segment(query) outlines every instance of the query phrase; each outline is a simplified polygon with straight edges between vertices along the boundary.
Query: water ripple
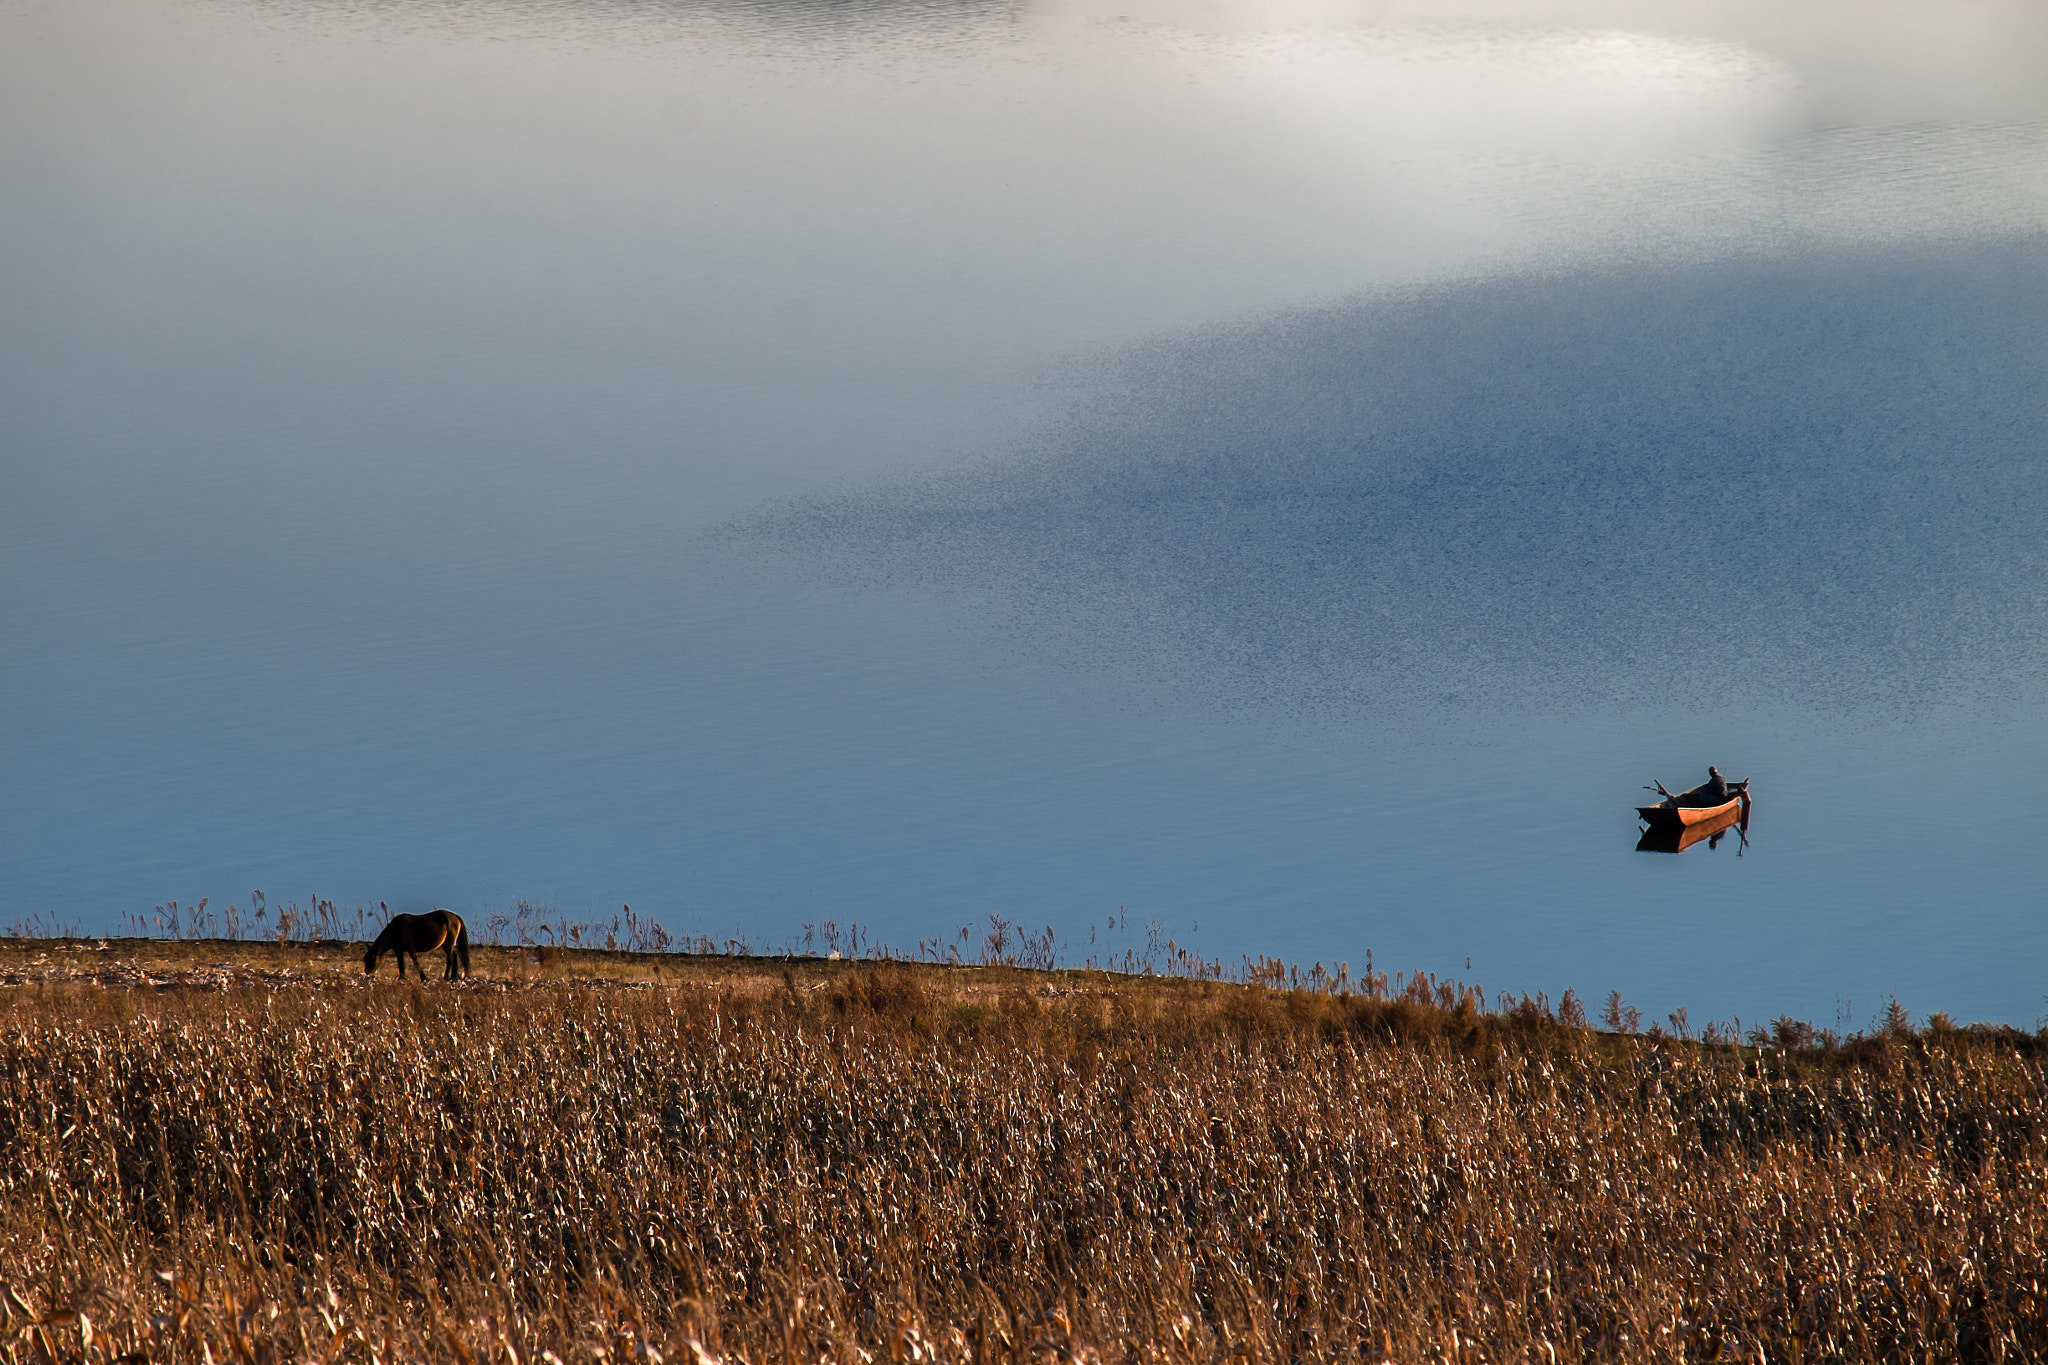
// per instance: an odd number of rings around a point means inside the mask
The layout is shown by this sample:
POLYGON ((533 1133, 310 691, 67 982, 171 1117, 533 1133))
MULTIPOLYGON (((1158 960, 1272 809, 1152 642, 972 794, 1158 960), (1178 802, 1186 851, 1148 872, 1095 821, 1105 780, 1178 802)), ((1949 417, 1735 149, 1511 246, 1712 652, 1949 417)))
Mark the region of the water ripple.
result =
POLYGON ((783 503, 749 531, 876 575, 934 580, 983 598, 1035 643, 1166 669, 1188 690, 1240 702, 1398 707, 1443 700, 1619 696, 1657 689, 1673 700, 1745 691, 1823 705, 1864 705, 2021 684, 2042 662, 2048 475, 2048 249, 2036 241, 1957 252, 1734 262, 1686 269, 1489 281, 1319 310, 1158 343, 1114 361, 1094 396, 1027 451, 977 470, 783 503))

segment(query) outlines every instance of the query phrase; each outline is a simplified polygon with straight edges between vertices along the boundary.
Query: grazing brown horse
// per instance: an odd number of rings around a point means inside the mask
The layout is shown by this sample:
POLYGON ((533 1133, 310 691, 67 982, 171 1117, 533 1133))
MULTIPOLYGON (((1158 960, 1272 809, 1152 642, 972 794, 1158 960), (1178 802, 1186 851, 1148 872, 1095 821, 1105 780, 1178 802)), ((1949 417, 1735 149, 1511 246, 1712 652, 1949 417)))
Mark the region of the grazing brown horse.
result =
POLYGON ((374 974, 381 956, 388 951, 396 954, 401 981, 404 976, 405 959, 409 954, 422 982, 426 979, 419 960, 419 953, 442 950, 446 957, 445 980, 458 980, 458 955, 462 976, 470 973, 469 942, 465 926, 460 916, 449 910, 436 909, 424 914, 398 914, 393 917, 366 951, 364 961, 366 973, 374 974))

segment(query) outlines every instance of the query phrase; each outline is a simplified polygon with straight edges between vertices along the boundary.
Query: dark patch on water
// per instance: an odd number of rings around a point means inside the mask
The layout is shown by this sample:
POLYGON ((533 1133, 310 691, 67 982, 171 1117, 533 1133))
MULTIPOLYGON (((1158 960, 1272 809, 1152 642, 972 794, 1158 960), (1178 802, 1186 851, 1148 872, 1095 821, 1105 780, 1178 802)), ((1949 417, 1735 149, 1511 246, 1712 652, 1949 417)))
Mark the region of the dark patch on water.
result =
POLYGON ((1666 692, 1666 702, 1740 693, 1826 705, 1866 705, 2013 684, 2041 662, 2048 507, 2048 244, 2033 241, 1938 254, 1910 252, 1479 282, 1205 332, 1116 359, 1095 395, 1027 452, 985 468, 786 504, 751 528, 880 574, 942 581, 998 605, 1035 640, 1166 668, 1186 688, 1219 700, 1385 706, 1666 692))

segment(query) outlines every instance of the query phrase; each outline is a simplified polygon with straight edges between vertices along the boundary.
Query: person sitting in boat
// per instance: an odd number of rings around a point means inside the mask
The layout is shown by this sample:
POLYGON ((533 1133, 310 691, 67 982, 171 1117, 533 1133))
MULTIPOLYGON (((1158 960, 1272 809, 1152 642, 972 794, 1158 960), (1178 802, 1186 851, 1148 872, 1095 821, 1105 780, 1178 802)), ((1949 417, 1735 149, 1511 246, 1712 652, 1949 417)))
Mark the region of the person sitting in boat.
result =
POLYGON ((1708 807, 1722 805, 1746 788, 1747 782, 1728 783, 1716 766, 1710 765, 1708 781, 1682 793, 1675 800, 1676 805, 1692 807, 1708 807))

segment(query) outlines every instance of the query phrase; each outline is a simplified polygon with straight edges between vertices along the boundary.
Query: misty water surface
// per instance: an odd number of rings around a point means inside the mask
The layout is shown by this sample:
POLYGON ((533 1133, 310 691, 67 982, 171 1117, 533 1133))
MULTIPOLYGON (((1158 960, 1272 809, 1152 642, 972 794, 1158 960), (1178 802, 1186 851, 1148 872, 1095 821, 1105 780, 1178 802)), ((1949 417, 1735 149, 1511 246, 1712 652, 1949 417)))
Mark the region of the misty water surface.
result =
POLYGON ((998 915, 1062 934, 1074 959, 1164 929, 1200 952, 1431 969, 1500 988, 1623 992, 1647 1010, 1864 1026, 1890 993, 1914 1009, 2031 1023, 2042 1008, 2047 861, 2025 796, 2048 755, 2041 705, 2048 420, 2048 33, 2029 7, 1439 6, 2 3, 0 42, 0 914, 110 930, 162 901, 328 898, 487 915, 525 897, 581 919, 630 903, 676 929, 778 945, 828 916, 903 949, 998 915), (1634 854, 1639 785, 1698 782, 1710 761, 1758 786, 1752 847, 1634 854))

